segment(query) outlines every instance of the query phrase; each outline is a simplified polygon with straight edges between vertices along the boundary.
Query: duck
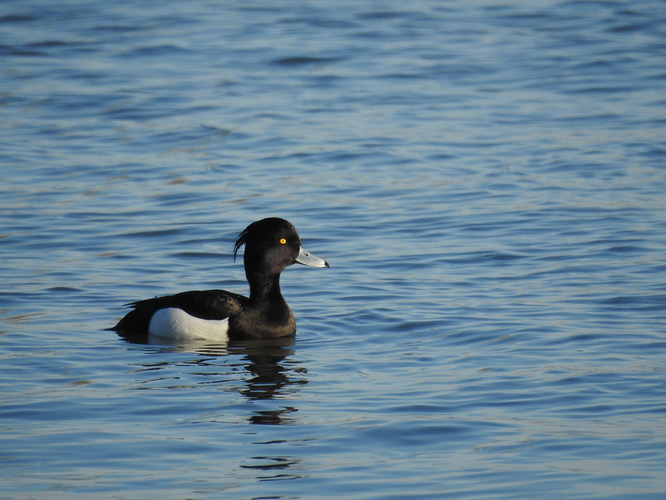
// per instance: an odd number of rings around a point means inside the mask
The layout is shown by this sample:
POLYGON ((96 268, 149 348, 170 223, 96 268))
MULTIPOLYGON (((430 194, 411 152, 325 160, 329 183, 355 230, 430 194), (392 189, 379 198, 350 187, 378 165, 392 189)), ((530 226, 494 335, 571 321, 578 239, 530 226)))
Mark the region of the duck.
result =
POLYGON ((241 247, 245 246, 243 258, 245 274, 250 288, 249 297, 224 290, 194 290, 132 302, 125 305, 132 309, 111 329, 128 340, 143 342, 153 339, 166 339, 173 341, 205 340, 219 342, 241 339, 271 339, 292 336, 296 333, 296 320, 280 291, 280 275, 283 270, 294 263, 316 268, 329 268, 328 262, 306 251, 303 247, 297 230, 289 221, 274 216, 253 222, 237 235, 233 248, 234 261, 241 247))

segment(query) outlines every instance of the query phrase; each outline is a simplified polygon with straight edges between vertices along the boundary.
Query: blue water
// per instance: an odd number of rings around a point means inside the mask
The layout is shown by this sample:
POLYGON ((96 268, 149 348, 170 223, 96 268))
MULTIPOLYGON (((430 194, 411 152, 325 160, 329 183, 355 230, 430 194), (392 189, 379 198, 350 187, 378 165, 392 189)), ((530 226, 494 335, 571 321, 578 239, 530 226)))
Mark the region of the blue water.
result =
POLYGON ((500 499, 662 499, 666 493, 666 11, 663 1, 375 1, 302 2, 209 1, 111 2, 11 0, 0 3, 0 277, 0 496, 15 499, 205 499, 209 498, 500 499), (330 262, 331 269, 290 268, 284 272, 281 287, 299 322, 296 339, 280 343, 145 345, 128 343, 109 331, 129 301, 191 289, 218 288, 247 293, 241 262, 232 259, 232 238, 249 223, 269 215, 287 218, 297 226, 307 249, 330 262))

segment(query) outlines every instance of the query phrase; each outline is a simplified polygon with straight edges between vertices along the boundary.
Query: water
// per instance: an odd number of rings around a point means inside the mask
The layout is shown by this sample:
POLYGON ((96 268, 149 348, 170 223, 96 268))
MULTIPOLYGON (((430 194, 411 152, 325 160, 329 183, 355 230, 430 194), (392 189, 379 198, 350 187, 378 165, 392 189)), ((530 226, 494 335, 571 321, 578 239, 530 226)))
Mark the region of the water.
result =
POLYGON ((663 498, 666 491, 666 235, 665 7, 660 1, 415 2, 57 2, 27 0, 0 4, 0 160, 2 164, 0 236, 1 312, 0 496, 16 499, 89 498, 353 498, 357 499, 432 498, 663 498), (224 345, 144 345, 128 343, 108 332, 130 300, 191 289, 219 288, 246 293, 242 265, 231 258, 233 237, 250 222, 265 216, 283 216, 297 225, 307 249, 330 262, 331 269, 290 268, 283 274, 283 290, 298 319, 298 336, 291 342, 224 345))

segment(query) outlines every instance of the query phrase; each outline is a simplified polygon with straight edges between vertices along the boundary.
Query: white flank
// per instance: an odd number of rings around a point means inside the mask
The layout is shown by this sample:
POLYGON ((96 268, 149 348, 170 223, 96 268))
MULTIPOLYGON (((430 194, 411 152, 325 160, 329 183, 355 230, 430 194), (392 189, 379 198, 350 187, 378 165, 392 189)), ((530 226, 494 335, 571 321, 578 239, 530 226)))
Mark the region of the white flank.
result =
POLYGON ((228 341, 228 318, 221 320, 206 320, 192 316, 181 309, 177 308, 165 308, 157 311, 153 314, 149 326, 149 336, 179 340, 197 340, 228 341))

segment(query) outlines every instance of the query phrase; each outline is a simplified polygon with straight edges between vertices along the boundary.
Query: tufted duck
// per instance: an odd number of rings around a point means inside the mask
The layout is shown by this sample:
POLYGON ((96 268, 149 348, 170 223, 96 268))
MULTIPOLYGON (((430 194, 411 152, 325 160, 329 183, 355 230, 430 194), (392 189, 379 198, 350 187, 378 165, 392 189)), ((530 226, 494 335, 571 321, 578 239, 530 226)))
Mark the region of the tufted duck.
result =
POLYGON ((144 341, 151 337, 159 337, 177 340, 201 339, 224 341, 230 338, 273 338, 294 335, 296 328, 295 319, 280 291, 279 278, 283 269, 296 262, 313 267, 329 267, 327 262, 306 252, 301 245, 299 236, 294 226, 286 220, 278 218, 267 218, 251 224, 237 236, 234 247, 234 260, 241 246, 245 245, 244 260, 245 273, 250 286, 250 298, 222 290, 191 291, 129 303, 132 308, 111 330, 130 340, 144 341))

